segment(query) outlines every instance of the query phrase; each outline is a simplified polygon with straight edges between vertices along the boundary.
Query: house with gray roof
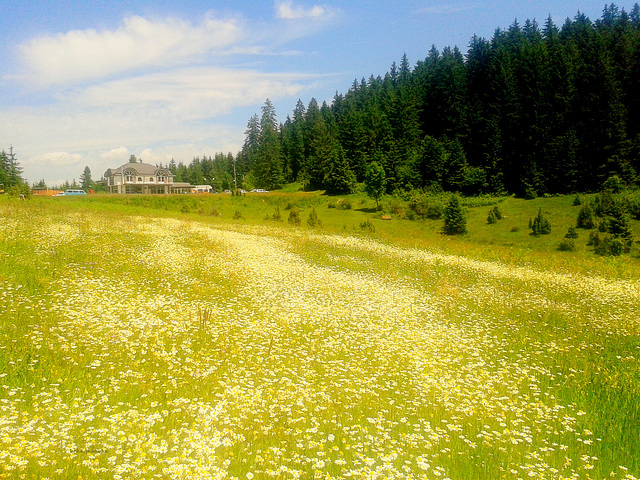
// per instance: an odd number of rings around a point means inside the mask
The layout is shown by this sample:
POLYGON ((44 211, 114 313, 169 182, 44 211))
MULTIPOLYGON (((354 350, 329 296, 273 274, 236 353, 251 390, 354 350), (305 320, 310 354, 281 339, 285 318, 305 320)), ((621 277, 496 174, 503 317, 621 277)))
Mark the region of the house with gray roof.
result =
POLYGON ((115 169, 109 169, 105 172, 104 176, 109 193, 126 194, 157 194, 190 193, 193 188, 189 183, 174 182, 174 176, 167 168, 159 167, 146 163, 135 163, 129 162, 115 169))

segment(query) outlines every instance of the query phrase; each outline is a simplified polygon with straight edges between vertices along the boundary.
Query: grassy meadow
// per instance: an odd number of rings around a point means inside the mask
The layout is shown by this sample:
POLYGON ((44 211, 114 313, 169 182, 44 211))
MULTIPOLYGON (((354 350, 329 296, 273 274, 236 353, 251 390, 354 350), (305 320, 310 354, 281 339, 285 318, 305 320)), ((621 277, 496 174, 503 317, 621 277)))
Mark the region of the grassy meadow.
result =
MULTIPOLYGON (((578 214, 570 196, 525 201, 513 198, 467 200, 468 235, 443 237, 441 220, 405 220, 402 202, 385 201, 382 213, 365 196, 327 197, 313 193, 272 194, 243 196, 88 196, 84 198, 0 198, 0 478, 314 479, 634 479, 640 477, 640 260, 637 247, 621 257, 599 257, 586 246, 588 233, 579 229, 575 252, 560 252, 557 247, 578 214), (541 208, 552 224, 551 235, 530 237, 527 223, 541 208), (498 204, 505 218, 490 226, 487 212, 498 204), (307 221, 313 208, 322 224, 311 227, 307 221), (300 224, 289 224, 291 210, 299 211, 300 224)), ((636 239, 640 238, 640 222, 632 221, 636 239)))

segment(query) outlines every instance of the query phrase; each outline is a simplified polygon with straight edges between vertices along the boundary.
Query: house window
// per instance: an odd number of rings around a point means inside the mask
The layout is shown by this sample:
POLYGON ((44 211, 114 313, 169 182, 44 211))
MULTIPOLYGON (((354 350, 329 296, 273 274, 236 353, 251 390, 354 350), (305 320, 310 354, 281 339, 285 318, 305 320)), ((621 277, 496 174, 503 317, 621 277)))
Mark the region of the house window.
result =
POLYGON ((143 181, 142 178, 143 177, 138 177, 137 181, 141 183, 143 181))
POLYGON ((150 183, 153 183, 154 182, 154 178, 152 177, 150 177, 149 180, 150 183))

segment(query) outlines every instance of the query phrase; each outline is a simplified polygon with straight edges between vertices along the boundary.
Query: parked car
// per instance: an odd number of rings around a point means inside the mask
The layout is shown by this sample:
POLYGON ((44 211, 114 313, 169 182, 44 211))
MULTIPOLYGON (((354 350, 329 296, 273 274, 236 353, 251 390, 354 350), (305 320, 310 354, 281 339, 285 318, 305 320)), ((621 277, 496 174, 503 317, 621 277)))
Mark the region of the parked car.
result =
POLYGON ((65 196, 72 195, 86 195, 86 193, 84 190, 80 189, 68 189, 64 192, 65 196))
POLYGON ((251 191, 251 192, 260 193, 269 193, 269 191, 264 189, 254 189, 252 190, 251 191))
POLYGON ((65 192, 59 192, 54 196, 65 196, 65 192))

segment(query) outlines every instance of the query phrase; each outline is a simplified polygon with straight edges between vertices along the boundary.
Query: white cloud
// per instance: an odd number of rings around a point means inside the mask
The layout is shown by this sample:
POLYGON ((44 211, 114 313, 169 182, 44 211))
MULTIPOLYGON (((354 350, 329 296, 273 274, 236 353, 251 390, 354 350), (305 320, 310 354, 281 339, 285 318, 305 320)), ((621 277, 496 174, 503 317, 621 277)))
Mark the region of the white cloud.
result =
POLYGON ((42 164, 51 167, 66 167, 79 165, 82 159, 82 155, 78 154, 73 154, 66 152, 50 152, 30 157, 23 163, 28 164, 42 164))
POLYGON ((87 109, 108 109, 121 116, 121 121, 128 122, 130 118, 136 117, 143 122, 156 121, 167 123, 178 121, 190 121, 218 116, 229 112, 232 108, 250 105, 263 102, 266 97, 279 98, 296 95, 304 88, 304 82, 318 77, 304 74, 280 73, 270 74, 248 69, 221 69, 202 67, 194 67, 144 75, 134 78, 111 81, 89 87, 69 97, 67 101, 76 103, 87 109))
POLYGON ((333 16, 336 12, 334 10, 326 6, 315 5, 309 8, 297 5, 294 5, 292 1, 281 1, 276 3, 276 14, 278 18, 287 20, 308 19, 322 19, 333 16))
POLYGON ((111 161, 126 160, 130 157, 130 153, 128 148, 123 146, 119 146, 121 147, 114 148, 108 151, 104 152, 100 155, 100 158, 107 161, 111 161))
POLYGON ((126 18, 119 29, 110 31, 76 30, 52 36, 38 37, 20 46, 26 77, 37 84, 43 86, 103 78, 118 73, 151 66, 163 66, 190 61, 213 51, 219 53, 236 44, 242 37, 242 29, 235 20, 219 20, 208 17, 198 26, 182 20, 170 19, 155 21, 136 16, 126 18))

